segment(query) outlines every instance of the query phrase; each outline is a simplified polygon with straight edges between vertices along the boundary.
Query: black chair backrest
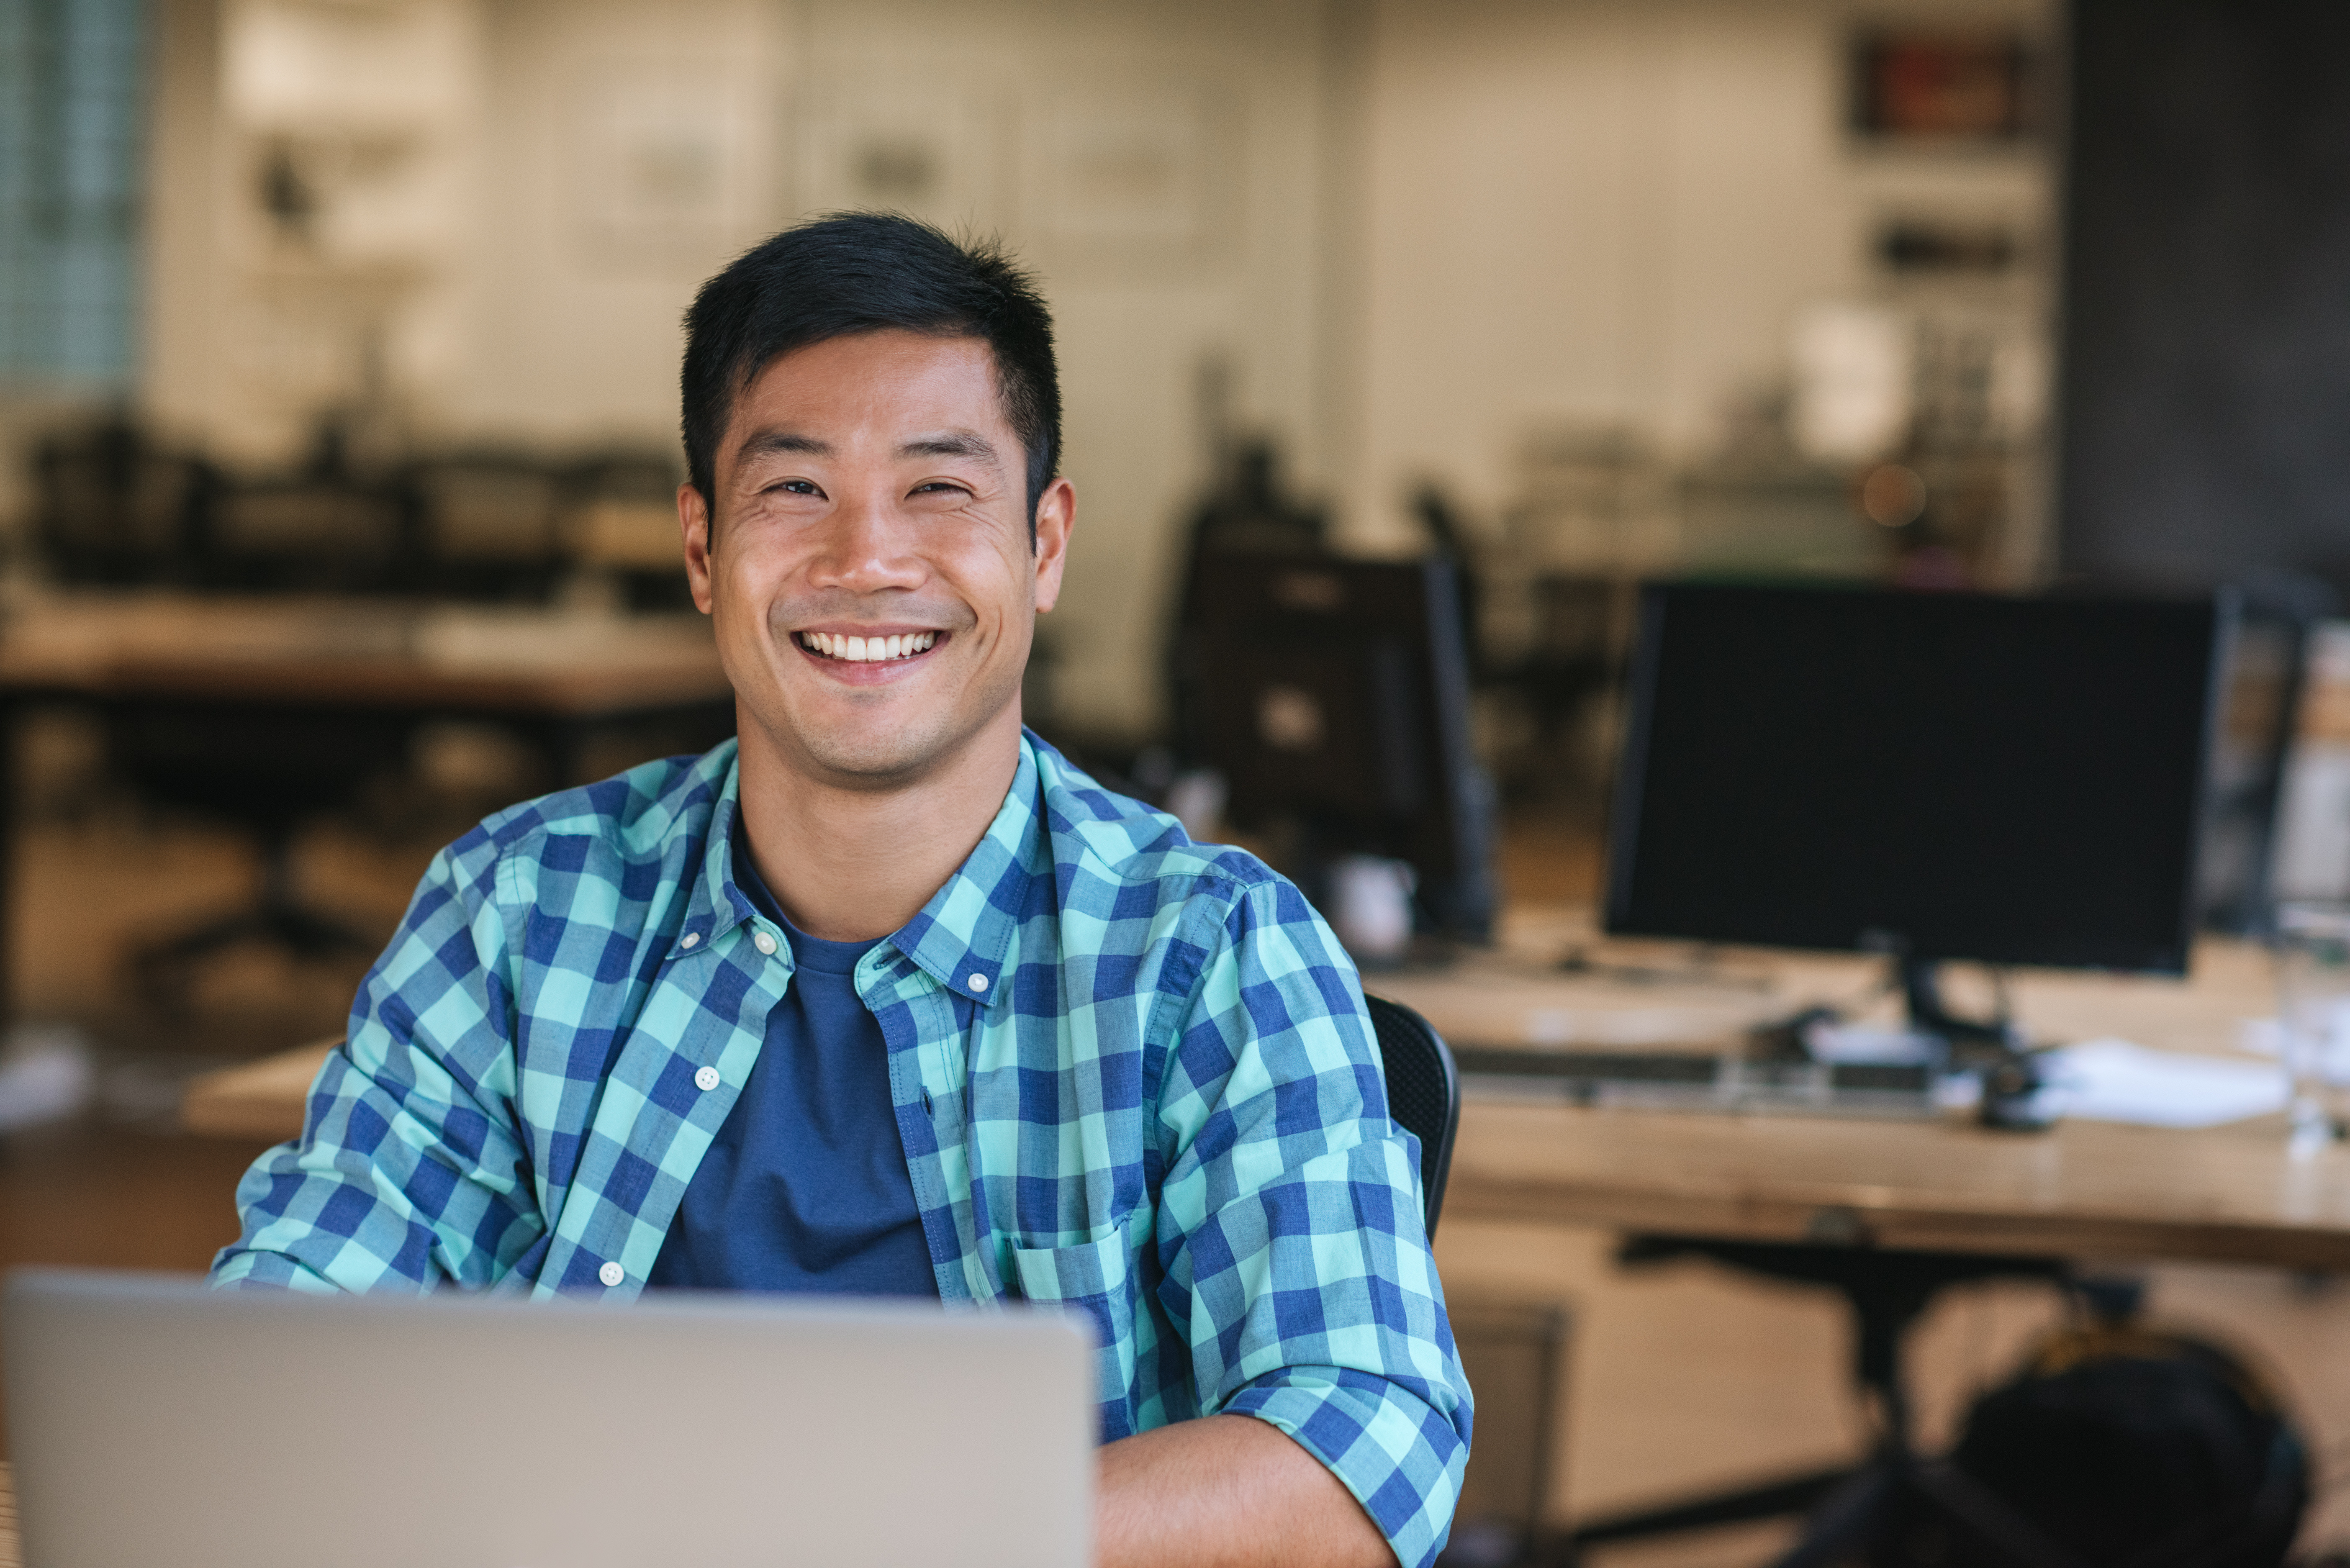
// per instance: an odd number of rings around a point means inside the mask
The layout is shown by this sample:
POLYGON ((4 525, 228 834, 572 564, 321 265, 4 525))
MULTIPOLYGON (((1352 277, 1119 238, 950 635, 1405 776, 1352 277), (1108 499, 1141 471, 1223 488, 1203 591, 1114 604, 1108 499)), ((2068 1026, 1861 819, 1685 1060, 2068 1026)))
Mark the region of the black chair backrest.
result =
POLYGON ((1451 1052, 1430 1024, 1413 1010, 1384 998, 1367 994, 1366 1001, 1382 1057, 1391 1118, 1420 1141, 1425 1230, 1432 1239, 1442 1201, 1459 1117, 1460 1077, 1451 1052))

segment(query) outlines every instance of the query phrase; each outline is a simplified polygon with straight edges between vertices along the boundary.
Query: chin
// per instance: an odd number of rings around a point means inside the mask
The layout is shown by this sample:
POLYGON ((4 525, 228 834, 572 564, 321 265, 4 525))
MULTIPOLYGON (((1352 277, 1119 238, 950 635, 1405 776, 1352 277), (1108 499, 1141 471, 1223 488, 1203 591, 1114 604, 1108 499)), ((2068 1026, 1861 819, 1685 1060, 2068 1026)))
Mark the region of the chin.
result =
POLYGON ((824 692, 813 701, 787 702, 777 716, 785 722, 775 731, 818 774, 852 788, 884 789, 914 782, 957 759, 1010 708, 1017 722, 1017 680, 959 689, 952 702, 920 700, 936 693, 876 691, 862 701, 840 701, 837 693, 824 692))
POLYGON ((951 754, 963 736, 939 723, 900 722, 803 726, 796 738, 813 763, 825 774, 882 787, 917 777, 951 754))

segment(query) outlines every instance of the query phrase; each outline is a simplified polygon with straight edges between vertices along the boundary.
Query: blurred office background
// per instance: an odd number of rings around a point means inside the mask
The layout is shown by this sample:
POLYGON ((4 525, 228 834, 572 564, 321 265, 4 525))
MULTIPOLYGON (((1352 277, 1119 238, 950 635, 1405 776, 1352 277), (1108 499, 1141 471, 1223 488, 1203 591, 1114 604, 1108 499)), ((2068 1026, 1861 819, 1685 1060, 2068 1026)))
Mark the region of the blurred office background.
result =
MULTIPOLYGON (((71 645, 76 605, 149 606, 143 659, 267 601, 369 638, 543 662, 627 637, 674 661, 685 607, 672 514, 679 318, 695 286, 737 251, 802 214, 879 206, 1006 237, 1040 275, 1057 317, 1080 534, 1027 691, 1034 723, 1110 775, 1166 796, 1188 777, 1168 672, 1181 584, 1203 537, 1454 564, 1469 587, 1471 742, 1496 794, 1502 882, 1521 907, 1586 905, 1593 894, 1629 583, 1680 570, 2024 589, 2078 574, 2210 584, 2262 570, 2291 633, 2262 691, 2289 691, 2305 629, 2331 609, 2324 548, 2185 504, 2160 442, 2056 388, 2065 330, 2111 389, 2168 385, 2114 351, 2144 320, 2119 272, 2096 274, 2063 324, 2067 45, 2093 22, 2115 34, 2116 138, 2165 134, 2129 92, 2174 70, 2100 7, 2031 0, 0 0, 0 661, 16 628, 71 645), (2058 405, 2103 465, 2057 472, 2058 405)), ((73 1127, 0 1138, 6 1255, 199 1263, 225 1229, 225 1185, 254 1150, 167 1133, 187 1073, 329 1033, 431 851, 507 799, 707 737, 684 700, 560 742, 499 713, 427 716, 356 739, 263 823, 185 787, 196 744, 115 703, 28 701, 17 722, 7 968, 15 1054, 95 1108, 73 1127), (172 949, 274 866, 260 896, 357 935, 172 949)), ((1657 1494, 1682 1477, 1847 1441, 1837 1319, 1809 1297, 1682 1272, 1613 1283, 1601 1240, 1461 1226, 1447 1265, 1506 1293, 1582 1294, 1584 1356, 1554 1508, 1657 1494)), ((1986 1286, 1929 1323, 1923 1381, 1939 1422, 2046 1314, 2029 1293, 1986 1286)), ((2185 1297, 2264 1319, 2315 1377, 2350 1387, 2341 1347, 2272 1280, 2203 1270, 2185 1297)), ((2350 874, 2350 810, 2321 768, 2298 799, 2308 842, 2350 874)), ((242 746, 265 769, 311 755, 295 734, 242 746)), ((2115 214, 2100 255, 2164 247, 2115 214)), ((1745 1560, 1718 1540, 1643 1560, 1745 1560)), ((2195 135, 2160 143, 2191 184, 2195 135)), ((2309 124, 2341 95, 2308 82, 2309 124)))
MULTIPOLYGON (((1147 785, 1172 733, 1164 655, 1182 571, 1206 516, 1302 518, 1321 547, 1356 554, 1451 553, 1472 585, 1476 744, 1532 844, 1521 885, 1569 892, 1582 879, 1610 742, 1608 681, 1627 581, 1646 573, 1718 568, 2022 587, 2047 576, 2056 13, 2043 4, 1298 5, 538 5, 473 0, 13 0, 5 16, 6 251, 0 264, 0 513, 11 583, 445 595, 599 613, 681 607, 670 512, 679 315, 695 286, 737 250, 802 213, 878 205, 1007 237, 1042 275, 1059 321, 1081 541, 1029 687, 1031 721, 1093 763, 1147 785)), ((488 765, 433 732, 424 775, 488 765)))

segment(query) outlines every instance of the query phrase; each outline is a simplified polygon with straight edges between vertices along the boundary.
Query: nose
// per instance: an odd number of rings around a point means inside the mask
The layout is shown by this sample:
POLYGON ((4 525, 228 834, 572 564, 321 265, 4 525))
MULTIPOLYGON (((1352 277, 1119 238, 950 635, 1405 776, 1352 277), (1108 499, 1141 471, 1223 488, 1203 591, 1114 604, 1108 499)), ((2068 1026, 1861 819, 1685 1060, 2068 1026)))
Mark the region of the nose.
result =
POLYGON ((900 516, 890 493, 862 489, 843 498, 819 525, 818 542, 808 569, 811 586, 863 594, 919 587, 927 574, 915 545, 915 532, 910 520, 900 516))

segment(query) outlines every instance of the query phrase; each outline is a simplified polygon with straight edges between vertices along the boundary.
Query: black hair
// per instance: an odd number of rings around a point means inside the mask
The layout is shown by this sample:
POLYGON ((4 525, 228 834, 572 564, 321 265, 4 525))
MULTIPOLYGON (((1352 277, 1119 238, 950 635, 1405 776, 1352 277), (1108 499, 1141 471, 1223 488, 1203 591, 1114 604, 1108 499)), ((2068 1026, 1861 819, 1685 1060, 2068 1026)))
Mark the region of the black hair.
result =
POLYGON ((715 514, 714 456, 738 395, 775 358, 842 336, 889 329, 983 340, 991 348, 1004 415, 1025 450, 1028 517, 1033 536, 1038 503, 1055 472, 1061 444, 1060 402, 1051 317, 1035 279, 994 240, 957 241, 935 227, 899 213, 861 212, 833 214, 784 230, 742 255, 703 285, 686 316, 687 340, 681 378, 682 433, 690 481, 715 514))

